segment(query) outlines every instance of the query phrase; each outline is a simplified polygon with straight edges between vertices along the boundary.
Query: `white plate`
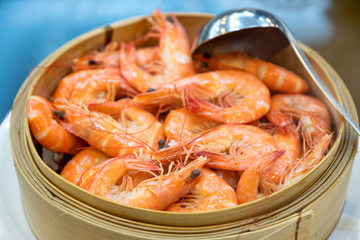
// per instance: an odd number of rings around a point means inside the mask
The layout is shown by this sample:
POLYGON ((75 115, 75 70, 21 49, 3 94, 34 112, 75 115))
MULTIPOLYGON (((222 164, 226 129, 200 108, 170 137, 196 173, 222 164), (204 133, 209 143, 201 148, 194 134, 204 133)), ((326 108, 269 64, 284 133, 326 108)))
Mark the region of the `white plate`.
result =
POLYGON ((0 127, 0 172, 0 240, 29 240, 36 239, 29 226, 24 213, 21 201, 19 185, 14 166, 11 150, 9 138, 10 115, 8 115, 0 127))
MULTIPOLYGON (((10 116, 8 116, 0 126, 0 153, 2 157, 0 159, 0 240, 31 240, 36 239, 31 230, 26 219, 21 202, 20 191, 16 174, 13 162, 9 138, 10 116)), ((346 203, 340 220, 336 228, 329 238, 331 240, 335 240, 339 239, 344 240, 356 240, 360 239, 360 191, 358 185, 360 182, 360 160, 359 147, 355 160, 350 181, 346 203)))

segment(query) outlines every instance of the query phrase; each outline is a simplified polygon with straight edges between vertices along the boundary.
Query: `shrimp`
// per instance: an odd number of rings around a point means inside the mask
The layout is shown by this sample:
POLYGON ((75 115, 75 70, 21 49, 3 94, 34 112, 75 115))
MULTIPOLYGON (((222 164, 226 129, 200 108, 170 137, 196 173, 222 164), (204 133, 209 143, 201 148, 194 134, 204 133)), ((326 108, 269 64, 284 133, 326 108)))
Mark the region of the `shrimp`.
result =
POLYGON ((116 118, 120 120, 126 112, 136 111, 140 113, 138 114, 143 114, 148 115, 153 113, 157 113, 157 109, 149 107, 150 106, 141 106, 133 102, 134 101, 130 98, 123 98, 116 101, 105 102, 99 103, 91 103, 87 105, 87 106, 90 111, 96 111, 104 113, 110 115, 116 119, 116 118))
MULTIPOLYGON (((188 142, 183 146, 195 152, 195 156, 203 156, 209 158, 210 160, 206 165, 206 167, 218 169, 238 171, 242 171, 249 167, 259 156, 268 154, 277 150, 275 141, 272 135, 254 126, 248 125, 225 124, 211 129, 192 140, 188 142)), ((159 155, 171 159, 179 155, 179 147, 175 144, 174 146, 158 151, 159 155)), ((186 150, 184 154, 188 154, 186 150)))
POLYGON ((59 175, 71 182, 75 184, 77 184, 80 178, 85 171, 92 166, 110 158, 109 156, 108 156, 104 153, 95 149, 89 148, 82 150, 73 157, 65 166, 59 175))
POLYGON ((166 209, 166 211, 177 212, 198 212, 205 211, 222 209, 235 206, 237 205, 237 199, 236 194, 234 189, 220 177, 210 169, 203 168, 201 169, 202 175, 197 183, 190 189, 189 193, 166 209))
POLYGON ((279 189, 278 185, 282 183, 286 176, 288 172, 290 166, 292 166, 295 161, 300 157, 301 151, 301 143, 297 133, 295 129, 289 130, 288 128, 288 132, 284 132, 280 130, 276 130, 273 135, 277 146, 279 150, 285 150, 285 153, 274 162, 270 168, 262 174, 260 182, 262 189, 269 189, 273 192, 279 189))
POLYGON ((157 143, 163 136, 161 123, 157 121, 156 117, 149 113, 143 110, 134 108, 127 108, 127 110, 122 112, 122 121, 117 121, 109 115, 98 112, 92 111, 74 106, 64 105, 55 105, 56 109, 63 114, 63 120, 59 120, 60 124, 69 131, 88 142, 91 146, 100 150, 112 157, 120 156, 133 153, 137 153, 144 154, 148 151, 153 151, 157 149, 157 143))
POLYGON ((78 106, 85 104, 96 102, 114 101, 117 96, 122 95, 133 95, 137 93, 120 75, 119 69, 113 68, 106 68, 102 69, 84 70, 72 73, 61 80, 52 97, 55 103, 70 104, 74 104, 78 106))
POLYGON ((225 54, 219 53, 215 53, 211 54, 207 53, 203 56, 199 55, 193 57, 206 63, 200 65, 204 68, 203 70, 234 69, 239 69, 244 70, 255 75, 264 82, 269 89, 274 91, 278 91, 288 93, 303 93, 308 91, 308 84, 304 79, 290 71, 282 67, 269 62, 264 61, 259 59, 248 56, 242 51, 238 51, 230 53, 225 54))
POLYGON ((258 191, 261 174, 268 169, 269 166, 284 153, 284 149, 279 151, 276 151, 264 156, 264 155, 258 157, 258 159, 242 173, 237 186, 236 193, 238 201, 238 204, 242 204, 247 202, 252 201, 258 198, 258 191))
POLYGON ((266 114, 270 107, 270 93, 268 89, 258 78, 251 74, 238 70, 218 70, 220 71, 208 72, 195 75, 191 77, 180 79, 170 84, 164 85, 155 91, 138 95, 134 98, 134 102, 146 105, 161 104, 173 106, 186 105, 188 109, 196 114, 214 121, 225 123, 246 123, 254 121, 260 118, 266 114))
POLYGON ((167 208, 176 201, 187 194, 192 187, 201 179, 202 174, 200 170, 208 160, 202 157, 199 158, 176 171, 171 172, 165 175, 160 175, 142 182, 131 191, 112 191, 105 195, 106 198, 123 204, 144 208, 158 210, 163 210, 167 208))
POLYGON ((119 55, 117 49, 118 51, 119 43, 114 41, 112 42, 111 42, 106 45, 102 45, 98 48, 88 53, 87 55, 76 58, 73 61, 73 70, 76 71, 84 70, 89 69, 108 68, 109 67, 114 68, 118 67, 119 55))
POLYGON ((126 190, 129 186, 116 184, 127 174, 128 170, 153 171, 158 171, 160 170, 159 166, 153 164, 143 159, 137 159, 135 155, 125 155, 121 157, 117 157, 106 160, 95 165, 86 170, 81 177, 78 182, 78 186, 90 192, 103 197, 109 193, 114 188, 121 188, 121 190, 126 190))
POLYGON ((219 123, 205 118, 197 115, 191 112, 185 108, 179 108, 170 111, 166 117, 163 126, 165 135, 168 140, 180 141, 181 140, 190 140, 194 138, 198 135, 207 130, 211 128, 219 125, 219 123))
POLYGON ((329 147, 330 146, 333 134, 332 133, 330 134, 326 134, 322 136, 312 150, 309 150, 302 158, 297 161, 293 162, 289 168, 288 174, 286 176, 283 183, 284 186, 288 185, 303 176, 306 172, 310 170, 320 162, 324 156, 329 147))
MULTIPOLYGON (((87 69, 110 68, 119 68, 119 52, 118 50, 119 46, 119 42, 111 42, 103 47, 97 49, 84 56, 74 59, 73 64, 73 70, 78 71, 87 69)), ((138 65, 144 67, 159 59, 159 52, 158 47, 144 47, 136 50, 136 56, 135 60, 138 65)))
POLYGON ((28 119, 30 129, 32 134, 39 143, 45 148, 51 151, 71 154, 75 154, 88 144, 69 132, 62 127, 55 119, 55 111, 51 103, 43 97, 39 96, 30 96, 27 101, 26 108, 27 119, 28 119))
POLYGON ((316 145, 325 134, 329 134, 331 131, 331 126, 330 115, 326 106, 319 100, 313 97, 302 94, 277 94, 272 97, 271 102, 271 107, 266 116, 274 125, 280 128, 292 128, 296 125, 294 121, 297 121, 297 127, 299 128, 299 132, 303 135, 306 142, 311 148, 316 145))
POLYGON ((158 65, 155 69, 146 71, 136 63, 135 44, 132 42, 127 45, 121 44, 120 49, 120 57, 119 59, 121 71, 126 80, 140 92, 146 92, 147 90, 156 88, 175 79, 190 76, 196 73, 192 63, 190 44, 185 31, 178 20, 174 15, 171 15, 171 22, 167 20, 165 16, 161 11, 155 10, 152 18, 148 19, 152 25, 152 31, 147 35, 152 36, 156 35, 159 39, 159 58, 158 65))

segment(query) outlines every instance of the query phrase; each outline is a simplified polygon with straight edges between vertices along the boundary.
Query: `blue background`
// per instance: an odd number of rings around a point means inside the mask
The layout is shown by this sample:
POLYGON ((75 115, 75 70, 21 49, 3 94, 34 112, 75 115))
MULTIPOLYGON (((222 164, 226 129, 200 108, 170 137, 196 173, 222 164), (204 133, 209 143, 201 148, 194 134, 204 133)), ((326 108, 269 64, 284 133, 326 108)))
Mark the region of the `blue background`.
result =
POLYGON ((353 94, 356 103, 359 107, 360 98, 355 93, 360 88, 358 79, 360 75, 359 58, 360 49, 358 44, 360 34, 359 1, 304 0, 184 0, 180 1, 162 0, 143 1, 137 0, 115 1, 105 0, 101 1, 89 0, 54 0, 50 1, 40 0, 0 0, 0 122, 10 109, 14 98, 21 85, 32 69, 38 65, 46 56, 71 39, 90 30, 111 22, 139 15, 149 15, 154 9, 159 8, 165 12, 178 11, 204 12, 216 14, 232 8, 247 7, 255 7, 269 11, 279 16, 287 23, 298 39, 316 50, 331 64, 344 80, 353 94))

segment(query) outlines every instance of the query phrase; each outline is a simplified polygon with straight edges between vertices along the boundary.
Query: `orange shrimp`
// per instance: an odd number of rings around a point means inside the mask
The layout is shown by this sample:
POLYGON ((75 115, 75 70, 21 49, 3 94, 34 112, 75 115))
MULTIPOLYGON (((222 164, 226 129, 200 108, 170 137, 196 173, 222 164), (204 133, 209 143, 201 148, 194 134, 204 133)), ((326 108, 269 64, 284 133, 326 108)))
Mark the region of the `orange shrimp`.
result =
POLYGON ((329 134, 331 131, 331 126, 330 115, 326 106, 319 100, 310 96, 302 94, 277 94, 272 97, 271 102, 271 107, 266 116, 274 125, 280 128, 295 127, 295 121, 297 121, 297 125, 307 144, 309 144, 311 148, 316 145, 325 134, 329 134))
MULTIPOLYGON (((119 46, 119 42, 111 42, 103 47, 97 49, 84 56, 74 59, 73 64, 73 70, 78 71, 87 69, 110 68, 119 68, 119 52, 118 50, 119 46)), ((144 67, 149 64, 159 59, 159 52, 158 47, 144 47, 136 50, 136 56, 135 60, 138 65, 144 67)))
POLYGON ((202 66, 203 70, 234 69, 239 69, 244 70, 255 75, 263 81, 270 90, 279 91, 287 93, 302 93, 308 91, 308 85, 306 81, 299 76, 288 70, 282 67, 269 62, 264 61, 259 59, 250 57, 241 51, 234 52, 225 54, 219 53, 211 54, 207 53, 203 56, 199 55, 193 57, 206 63, 204 64, 197 64, 198 66, 202 66))
POLYGON ((51 103, 43 97, 39 96, 29 96, 26 106, 26 111, 30 129, 32 134, 39 143, 45 148, 51 151, 71 154, 75 154, 88 144, 79 138, 78 138, 63 128, 55 119, 55 111, 51 103))
POLYGON ((113 188, 117 189, 121 188, 121 191, 128 189, 128 186, 124 185, 117 185, 118 182, 127 174, 128 170, 153 171, 158 171, 160 170, 159 166, 150 163, 145 160, 141 159, 137 159, 135 155, 123 155, 125 156, 112 158, 99 163, 91 167, 83 173, 81 177, 78 182, 78 186, 90 192, 103 197, 110 193, 113 188))
POLYGON ((202 175, 197 183, 190 189, 189 193, 166 209, 166 211, 177 212, 200 212, 205 211, 222 209, 232 207, 237 205, 237 199, 235 191, 231 186, 220 177, 211 170, 204 168, 199 171, 201 171, 202 175))
POLYGON ((160 175, 140 183, 131 191, 113 191, 106 194, 105 198, 124 204, 144 208, 158 210, 163 210, 167 208, 176 201, 188 193, 188 192, 197 182, 201 178, 202 174, 200 170, 207 161, 206 158, 201 157, 183 167, 178 170, 169 173, 165 175, 160 175))
POLYGON ((73 157, 65 166, 61 172, 60 175, 69 181, 75 184, 77 184, 80 178, 85 171, 92 166, 97 164, 105 160, 111 158, 104 153, 95 149, 89 148, 87 149, 82 150, 73 157))
POLYGON ((52 96, 55 103, 70 104, 74 104, 79 106, 90 103, 95 102, 114 101, 117 95, 133 95, 137 93, 120 75, 119 69, 113 68, 106 68, 102 69, 84 70, 72 73, 62 79, 52 96))
POLYGON ((143 114, 147 115, 150 113, 157 113, 157 109, 147 106, 142 106, 135 103, 134 103, 133 99, 129 98, 123 98, 116 101, 105 102, 99 103, 91 103, 87 105, 88 109, 91 111, 96 111, 104 113, 110 115, 115 118, 120 119, 123 117, 124 113, 127 112, 136 111, 140 113, 138 114, 143 114))
POLYGON ((239 178, 240 178, 239 172, 226 170, 218 169, 213 169, 213 170, 217 175, 223 179, 235 190, 237 186, 239 178))
POLYGON ((120 47, 120 66, 122 74, 129 83, 141 92, 146 92, 147 90, 156 88, 175 79, 193 75, 195 72, 192 62, 190 44, 185 31, 178 20, 174 15, 171 15, 172 22, 167 20, 165 15, 161 11, 155 10, 152 17, 149 20, 152 25, 152 30, 147 36, 157 36, 159 39, 159 56, 160 58, 158 66, 151 70, 145 70, 136 63, 135 45, 133 42, 125 46, 123 43, 120 47))
POLYGON ((207 130, 211 128, 219 125, 219 123, 205 118, 192 113, 186 108, 179 108, 170 111, 166 117, 163 126, 165 135, 168 140, 180 141, 181 140, 190 140, 194 138, 198 135, 207 130))
POLYGON ((112 42, 111 42, 106 45, 102 45, 96 49, 83 56, 76 58, 73 61, 73 70, 76 71, 84 70, 89 69, 93 69, 113 67, 114 68, 118 67, 118 63, 119 59, 118 52, 119 43, 114 41, 112 42))
POLYGON ((214 121, 225 123, 246 123, 254 121, 260 118, 266 114, 270 107, 270 93, 268 89, 258 78, 251 74, 238 70, 218 70, 220 71, 208 72, 195 75, 191 77, 180 79, 170 84, 164 85, 156 91, 137 95, 134 99, 135 102, 146 105, 160 104, 173 106, 186 105, 187 102, 187 107, 190 111, 214 121))
MULTIPOLYGON (((278 149, 277 148, 273 136, 257 127, 249 125, 243 125, 230 124, 226 125, 223 125, 213 128, 197 137, 193 140, 188 142, 184 147, 194 151, 196 156, 203 156, 208 158, 211 160, 205 165, 210 168, 227 170, 240 171, 244 170, 250 166, 259 156, 268 154, 278 149)), ((179 146, 175 145, 157 152, 162 156, 166 156, 169 160, 179 155, 179 146)), ((188 154, 186 150, 184 154, 188 154)))
POLYGON ((297 161, 293 162, 289 168, 288 174, 284 180, 283 185, 287 185, 295 181, 303 176, 306 172, 310 170, 320 162, 323 158, 331 143, 332 138, 333 134, 324 134, 319 140, 312 150, 309 150, 302 158, 297 161))
POLYGON ((288 128, 288 132, 284 132, 278 129, 273 135, 277 146, 279 150, 285 150, 285 153, 274 162, 270 168, 262 174, 260 184, 263 189, 271 189, 271 191, 275 191, 279 189, 278 185, 282 183, 286 176, 288 172, 290 166, 300 157, 301 151, 301 145, 300 140, 297 133, 295 129, 289 130, 288 128))
POLYGON ((268 169, 269 166, 284 153, 284 149, 279 151, 276 151, 270 154, 258 157, 256 161, 243 172, 239 180, 236 191, 238 202, 238 204, 242 204, 247 202, 252 201, 258 198, 258 191, 261 174, 268 169))
POLYGON ((63 127, 71 132, 75 135, 87 141, 92 147, 96 148, 113 157, 134 153, 138 153, 145 154, 146 151, 153 151, 158 149, 157 143, 163 136, 161 123, 151 114, 141 109, 131 108, 127 108, 126 111, 122 111, 122 121, 117 121, 109 115, 98 112, 90 111, 73 106, 63 105, 55 105, 58 110, 63 113, 63 120, 59 120, 63 127))

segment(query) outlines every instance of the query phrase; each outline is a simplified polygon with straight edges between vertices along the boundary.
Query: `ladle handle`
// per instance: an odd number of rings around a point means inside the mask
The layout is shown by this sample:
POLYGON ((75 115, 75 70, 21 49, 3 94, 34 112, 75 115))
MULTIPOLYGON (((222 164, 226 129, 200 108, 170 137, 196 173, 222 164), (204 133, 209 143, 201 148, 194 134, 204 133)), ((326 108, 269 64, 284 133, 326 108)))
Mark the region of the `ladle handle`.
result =
MULTIPOLYGON (((297 44, 291 44, 295 51, 301 61, 303 61, 303 65, 306 66, 307 70, 314 80, 316 84, 322 92, 327 98, 330 102, 344 118, 356 132, 360 137, 360 128, 356 123, 347 113, 340 105, 333 96, 322 81, 320 79, 311 65, 303 52, 297 44)), ((297 41, 295 39, 291 37, 292 38, 289 37, 290 42, 293 43, 293 41, 297 41)))

